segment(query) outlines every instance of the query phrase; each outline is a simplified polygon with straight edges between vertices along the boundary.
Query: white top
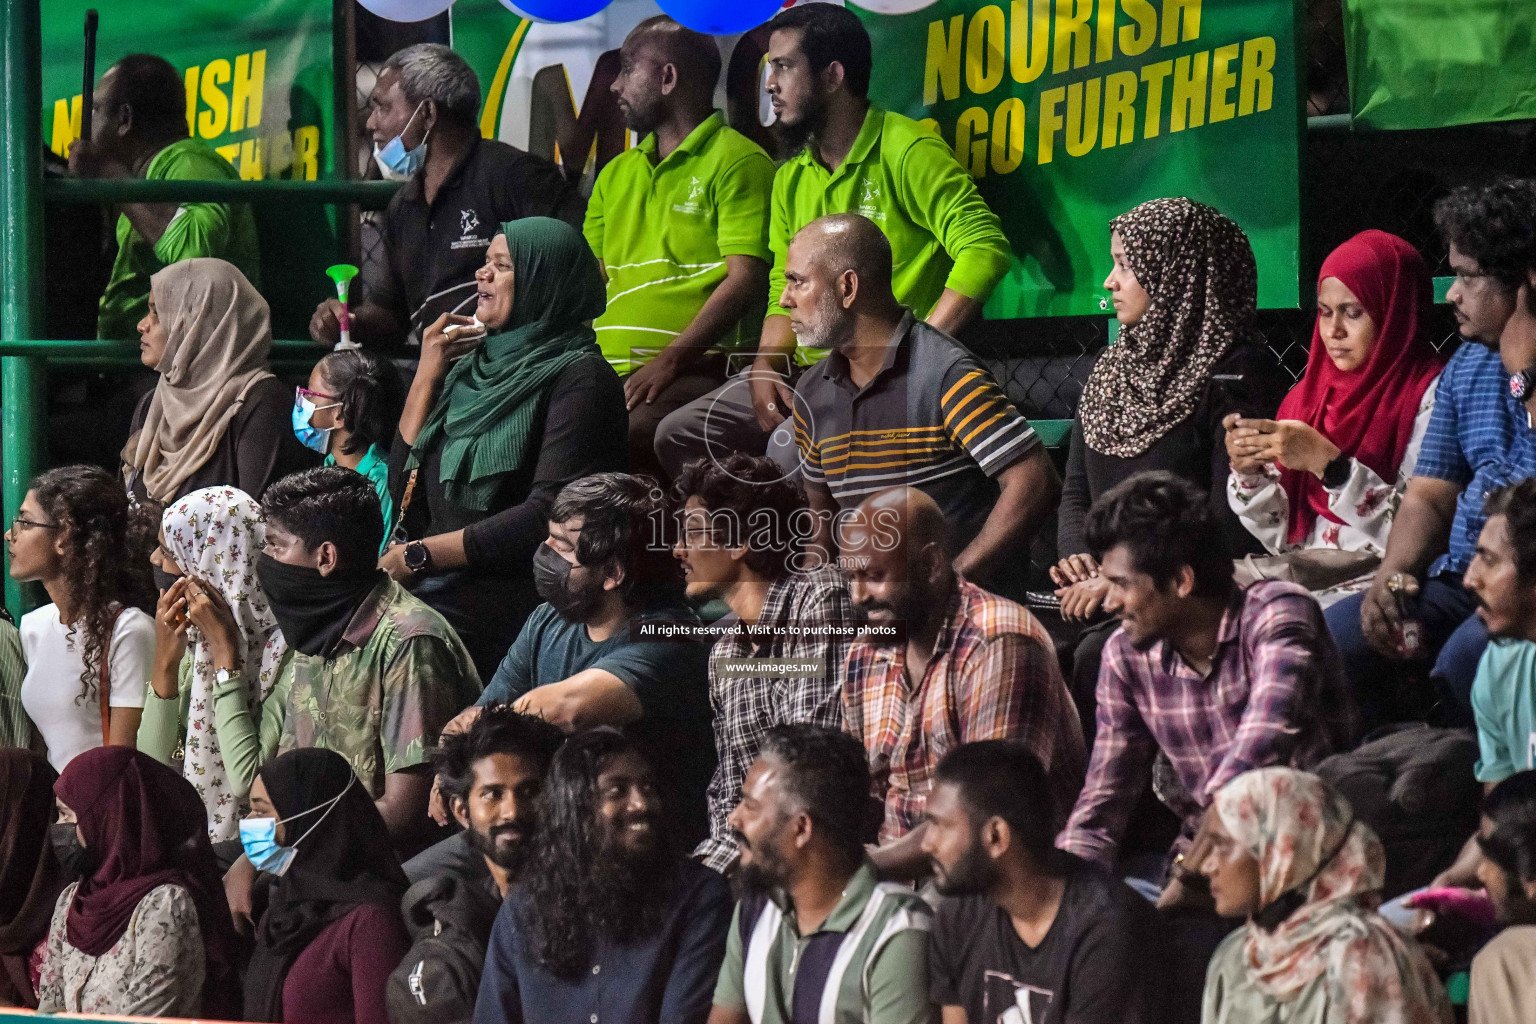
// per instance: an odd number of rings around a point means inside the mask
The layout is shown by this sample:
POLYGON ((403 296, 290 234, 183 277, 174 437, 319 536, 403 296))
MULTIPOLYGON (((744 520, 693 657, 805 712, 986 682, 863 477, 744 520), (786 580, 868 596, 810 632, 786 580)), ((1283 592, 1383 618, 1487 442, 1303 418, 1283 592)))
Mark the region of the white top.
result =
MULTIPOLYGON (((61 623, 57 606, 50 603, 23 616, 19 626, 27 670, 20 692, 23 706, 47 745, 49 763, 60 773, 76 755, 101 745, 101 720, 96 678, 86 688, 82 683, 84 640, 61 623)), ((109 707, 143 708, 146 682, 151 678, 155 643, 154 620, 138 608, 126 608, 117 618, 109 653, 110 676, 109 707)))
POLYGON ((1294 545, 1287 540, 1289 518, 1288 495, 1280 484, 1280 472, 1271 463, 1254 475, 1230 472, 1227 491, 1229 506, 1251 534, 1261 541, 1271 555, 1300 549, 1327 548, 1384 555, 1387 539, 1398 504, 1415 467, 1433 410, 1439 377, 1435 377, 1422 396, 1409 443, 1393 481, 1385 481, 1357 459, 1350 457, 1350 473, 1344 485, 1327 489, 1330 511, 1343 522, 1337 523, 1318 515, 1307 538, 1294 545))

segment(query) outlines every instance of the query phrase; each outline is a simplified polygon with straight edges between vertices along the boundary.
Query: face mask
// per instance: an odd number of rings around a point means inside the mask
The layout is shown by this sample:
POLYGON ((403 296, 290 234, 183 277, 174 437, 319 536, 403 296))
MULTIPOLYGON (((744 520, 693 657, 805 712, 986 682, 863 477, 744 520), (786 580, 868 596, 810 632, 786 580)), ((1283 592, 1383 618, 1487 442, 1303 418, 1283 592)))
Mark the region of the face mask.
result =
POLYGON ((168 572, 157 565, 151 565, 154 582, 157 589, 162 594, 170 589, 181 577, 168 572))
POLYGON ((56 824, 50 827, 50 841, 53 848, 56 860, 67 878, 84 878, 92 874, 89 850, 80 843, 75 823, 70 822, 56 824))
POLYGON ((311 567, 280 562, 264 552, 257 556, 257 578, 290 649, 309 656, 328 656, 358 609, 383 576, 374 564, 366 564, 325 575, 311 567))
POLYGON ((286 873, 296 856, 298 844, 323 822, 330 809, 336 805, 356 781, 354 776, 337 796, 322 804, 280 821, 288 823, 317 812, 324 812, 300 837, 287 846, 277 843, 276 829, 280 819, 269 817, 246 818, 240 821, 239 828, 242 847, 248 860, 256 869, 280 876, 286 873))
POLYGON ((322 454, 327 453, 334 428, 319 428, 312 425, 311 420, 315 412, 341 406, 340 402, 318 407, 307 395, 297 394, 292 413, 292 425, 294 433, 298 440, 308 448, 322 454))
POLYGON ((386 180, 399 181, 408 180, 416 174, 424 164, 427 152, 427 140, 426 135, 416 148, 406 151, 402 140, 425 101, 416 108, 399 135, 388 142, 381 150, 375 141, 373 149, 375 162, 386 180))
POLYGON ((574 566, 547 544, 541 544, 533 557, 533 575, 536 589, 541 599, 549 603, 562 618, 569 622, 585 622, 596 607, 601 592, 583 588, 573 590, 570 577, 574 566))

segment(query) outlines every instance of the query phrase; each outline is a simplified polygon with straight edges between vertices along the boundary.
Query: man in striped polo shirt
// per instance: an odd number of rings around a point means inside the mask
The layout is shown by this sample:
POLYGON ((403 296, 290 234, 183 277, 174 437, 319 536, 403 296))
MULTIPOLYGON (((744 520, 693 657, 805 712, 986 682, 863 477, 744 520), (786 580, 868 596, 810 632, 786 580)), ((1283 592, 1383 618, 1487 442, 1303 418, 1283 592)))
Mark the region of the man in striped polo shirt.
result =
POLYGON ((928 991, 928 947, 932 912, 909 888, 877 881, 874 865, 866 858, 862 842, 869 778, 860 744, 846 733, 808 724, 779 725, 769 731, 743 786, 742 800, 729 819, 741 849, 739 876, 749 893, 737 904, 708 1024, 925 1024, 933 1018, 928 991))
POLYGON ((947 550, 956 553, 954 569, 973 582, 1007 595, 1023 588, 1011 570, 1024 563, 1029 544, 1059 497, 1060 479, 1037 435, 983 366, 964 347, 899 304, 892 291, 892 248, 876 224, 857 214, 837 214, 816 219, 797 234, 787 250, 784 290, 779 300, 801 345, 831 352, 805 372, 796 387, 793 415, 808 501, 822 520, 824 550, 836 551, 832 515, 881 490, 898 485, 915 486, 933 498, 945 516, 947 550))

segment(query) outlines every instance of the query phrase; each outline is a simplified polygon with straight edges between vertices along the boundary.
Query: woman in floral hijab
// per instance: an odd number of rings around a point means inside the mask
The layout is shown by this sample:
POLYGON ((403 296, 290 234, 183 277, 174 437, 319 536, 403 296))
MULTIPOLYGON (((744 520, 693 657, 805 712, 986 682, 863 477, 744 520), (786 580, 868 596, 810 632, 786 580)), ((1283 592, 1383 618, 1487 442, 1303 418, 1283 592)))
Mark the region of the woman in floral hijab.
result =
POLYGON ((1203 838, 1210 848, 1198 868, 1209 878, 1218 913, 1228 917, 1247 916, 1248 921, 1217 948, 1208 970, 1201 1024, 1449 1024, 1453 1017, 1447 995, 1421 950, 1376 912, 1386 859, 1380 841, 1364 823, 1356 821, 1348 801, 1314 774, 1277 767, 1245 772, 1222 789, 1207 815, 1203 838))
POLYGON ((243 769, 232 778, 215 728, 215 701, 237 699, 253 717, 273 687, 286 645, 255 574, 255 565, 266 538, 259 506, 244 492, 229 486, 198 489, 171 504, 163 515, 157 574, 163 592, 157 619, 156 677, 147 701, 139 747, 170 764, 181 759, 184 776, 195 786, 207 811, 208 835, 213 842, 236 839, 251 779, 243 769), (215 662, 215 640, 195 622, 215 623, 233 652, 236 669, 220 681, 215 662), (207 608, 213 614, 188 614, 190 606, 207 608), (169 677, 173 671, 178 679, 173 690, 169 677))

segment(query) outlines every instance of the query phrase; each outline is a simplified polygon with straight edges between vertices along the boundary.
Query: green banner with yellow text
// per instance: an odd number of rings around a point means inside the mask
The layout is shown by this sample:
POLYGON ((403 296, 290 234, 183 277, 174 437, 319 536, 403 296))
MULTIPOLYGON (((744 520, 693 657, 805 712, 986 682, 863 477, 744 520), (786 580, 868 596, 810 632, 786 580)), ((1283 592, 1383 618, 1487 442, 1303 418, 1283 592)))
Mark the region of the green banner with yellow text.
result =
POLYGON ((155 4, 125 0, 47 0, 42 5, 42 123, 44 144, 61 157, 80 130, 84 15, 88 7, 99 9, 96 77, 128 53, 141 52, 164 56, 184 77, 190 133, 212 145, 236 167, 243 179, 286 178, 312 180, 332 173, 332 0, 177 0, 155 4))
POLYGON ((1302 126, 1296 62, 1295 0, 940 0, 920 11, 895 17, 858 10, 871 34, 876 61, 869 95, 883 106, 932 123, 951 145, 1003 222, 1016 262, 987 305, 989 318, 1097 313, 1103 311, 1101 283, 1110 268, 1107 221, 1146 199, 1180 194, 1212 205, 1244 227, 1253 245, 1259 268, 1259 303, 1266 308, 1295 307, 1299 298, 1299 139, 1302 126))

